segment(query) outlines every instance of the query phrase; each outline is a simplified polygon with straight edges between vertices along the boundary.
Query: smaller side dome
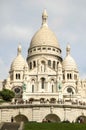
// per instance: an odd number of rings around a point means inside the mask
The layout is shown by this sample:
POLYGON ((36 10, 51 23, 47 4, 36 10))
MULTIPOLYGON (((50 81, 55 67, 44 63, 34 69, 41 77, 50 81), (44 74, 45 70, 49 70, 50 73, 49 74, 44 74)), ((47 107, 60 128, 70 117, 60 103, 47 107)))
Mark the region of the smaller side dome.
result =
POLYGON ((22 45, 19 45, 17 51, 17 55, 15 59, 13 61, 11 65, 10 71, 11 70, 23 70, 26 65, 26 61, 25 60, 21 54, 22 49, 21 46, 22 45))
POLYGON ((66 50, 66 55, 65 59, 64 59, 62 64, 63 66, 63 70, 74 70, 78 71, 77 66, 75 61, 70 54, 70 48, 71 50, 70 45, 67 45, 66 50))

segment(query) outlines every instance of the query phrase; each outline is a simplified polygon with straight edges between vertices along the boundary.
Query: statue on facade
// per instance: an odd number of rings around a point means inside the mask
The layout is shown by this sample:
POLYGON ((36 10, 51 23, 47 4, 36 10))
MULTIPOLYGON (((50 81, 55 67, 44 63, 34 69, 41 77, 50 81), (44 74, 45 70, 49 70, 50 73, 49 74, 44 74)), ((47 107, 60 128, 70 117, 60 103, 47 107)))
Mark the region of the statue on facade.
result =
POLYGON ((58 85, 58 90, 61 90, 62 88, 62 83, 60 82, 58 82, 57 87, 58 85))
POLYGON ((26 84, 24 82, 22 87, 23 89, 23 91, 26 91, 26 84))

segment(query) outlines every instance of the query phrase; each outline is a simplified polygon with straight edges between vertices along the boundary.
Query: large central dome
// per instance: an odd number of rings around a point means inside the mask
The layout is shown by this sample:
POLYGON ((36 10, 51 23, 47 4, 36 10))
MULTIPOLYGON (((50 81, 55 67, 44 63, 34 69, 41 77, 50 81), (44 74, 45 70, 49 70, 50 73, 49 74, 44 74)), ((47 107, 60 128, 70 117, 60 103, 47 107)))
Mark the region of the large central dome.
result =
POLYGON ((42 26, 35 34, 32 39, 30 44, 30 48, 38 46, 42 46, 43 45, 55 47, 60 49, 60 47, 57 39, 55 35, 49 28, 47 24, 47 18, 48 16, 45 9, 42 15, 42 26))

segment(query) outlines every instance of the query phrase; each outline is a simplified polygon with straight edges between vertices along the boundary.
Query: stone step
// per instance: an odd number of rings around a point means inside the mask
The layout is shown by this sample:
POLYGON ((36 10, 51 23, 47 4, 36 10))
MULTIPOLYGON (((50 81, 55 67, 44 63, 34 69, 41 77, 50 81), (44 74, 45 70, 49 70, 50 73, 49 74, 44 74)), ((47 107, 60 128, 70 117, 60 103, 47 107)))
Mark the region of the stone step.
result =
POLYGON ((4 123, 1 129, 0 130, 19 130, 17 129, 21 126, 20 125, 19 123, 6 123, 8 122, 4 123))

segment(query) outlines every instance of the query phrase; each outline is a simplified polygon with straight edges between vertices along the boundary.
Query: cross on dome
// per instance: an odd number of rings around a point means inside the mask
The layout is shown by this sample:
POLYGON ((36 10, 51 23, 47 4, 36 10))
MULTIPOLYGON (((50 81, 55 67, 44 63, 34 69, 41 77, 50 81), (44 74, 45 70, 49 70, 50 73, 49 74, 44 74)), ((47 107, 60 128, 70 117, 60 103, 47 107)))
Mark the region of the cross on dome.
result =
POLYGON ((66 48, 66 55, 69 55, 70 53, 70 48, 71 50, 69 43, 66 48))
POLYGON ((49 26, 47 24, 47 20, 48 16, 45 8, 42 14, 42 26, 49 26))
POLYGON ((20 44, 19 43, 17 51, 17 55, 21 54, 22 48, 20 44))

